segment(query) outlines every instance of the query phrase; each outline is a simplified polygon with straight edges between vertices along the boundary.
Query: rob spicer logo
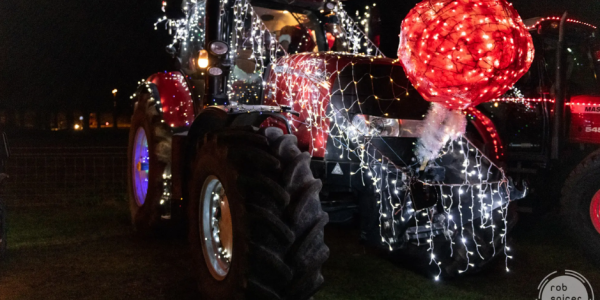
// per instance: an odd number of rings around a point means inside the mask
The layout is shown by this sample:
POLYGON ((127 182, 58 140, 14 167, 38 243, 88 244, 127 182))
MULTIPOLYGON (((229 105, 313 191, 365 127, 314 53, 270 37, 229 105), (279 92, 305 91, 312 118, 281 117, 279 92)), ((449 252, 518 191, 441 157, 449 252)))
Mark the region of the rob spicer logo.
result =
POLYGON ((538 300, 594 300, 594 294, 591 286, 589 282, 585 277, 578 273, 570 270, 565 270, 563 271, 555 271, 544 278, 538 287, 539 293, 538 300))

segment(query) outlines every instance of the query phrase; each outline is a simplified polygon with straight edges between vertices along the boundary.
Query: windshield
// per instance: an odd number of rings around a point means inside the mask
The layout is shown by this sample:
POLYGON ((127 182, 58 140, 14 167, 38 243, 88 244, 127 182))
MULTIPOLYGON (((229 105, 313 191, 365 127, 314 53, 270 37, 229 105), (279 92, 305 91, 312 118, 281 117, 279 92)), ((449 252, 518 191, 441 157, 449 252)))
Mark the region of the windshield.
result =
POLYGON ((339 3, 334 10, 324 16, 324 26, 327 42, 330 50, 338 52, 346 52, 354 54, 361 54, 371 56, 380 56, 385 57, 378 47, 379 43, 379 27, 377 14, 373 15, 374 18, 369 17, 358 23, 351 17, 347 13, 339 3), (367 33, 371 33, 375 42, 372 41, 367 33))
POLYGON ((260 7, 254 7, 254 10, 268 29, 275 37, 277 41, 286 52, 292 54, 306 52, 318 52, 319 48, 317 42, 317 33, 319 29, 318 25, 311 19, 307 13, 290 12, 286 10, 279 10, 260 7))
POLYGON ((590 48, 590 44, 579 41, 567 41, 566 45, 567 49, 566 70, 567 74, 568 92, 570 96, 585 95, 600 95, 600 84, 598 83, 597 72, 598 63, 594 56, 594 51, 590 48))
MULTIPOLYGON (((569 97, 581 95, 600 95, 600 83, 597 76, 600 65, 596 53, 600 49, 598 46, 598 41, 594 34, 582 34, 572 28, 568 28, 565 38, 565 59, 564 64, 565 68, 567 95, 569 97)), ((552 33, 546 34, 534 35, 536 46, 536 53, 537 59, 541 64, 541 70, 539 70, 537 76, 543 80, 550 83, 553 88, 556 78, 556 55, 558 40, 557 34, 552 33)), ((554 99, 554 88, 548 89, 554 99)))
POLYGON ((292 54, 306 52, 319 52, 320 28, 316 19, 310 12, 291 12, 287 10, 276 9, 254 6, 245 8, 236 13, 234 22, 238 24, 235 28, 232 46, 235 50, 231 53, 234 64, 228 79, 228 94, 231 102, 245 104, 259 104, 266 74, 270 65, 276 58, 286 54, 292 54))

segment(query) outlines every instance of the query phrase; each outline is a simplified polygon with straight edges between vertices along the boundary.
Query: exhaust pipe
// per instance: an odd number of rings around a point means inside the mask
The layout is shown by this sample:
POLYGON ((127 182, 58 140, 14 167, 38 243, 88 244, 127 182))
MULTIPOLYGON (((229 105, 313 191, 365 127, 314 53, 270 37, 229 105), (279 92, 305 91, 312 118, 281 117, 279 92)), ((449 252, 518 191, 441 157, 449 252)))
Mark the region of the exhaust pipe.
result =
POLYGON ((568 16, 568 12, 565 12, 561 18, 559 30, 559 38, 557 46, 557 58, 555 92, 554 121, 553 126, 551 150, 551 159, 557 160, 562 147, 564 134, 563 135, 564 127, 564 109, 566 97, 564 77, 564 70, 563 66, 564 60, 564 46, 565 24, 568 16))

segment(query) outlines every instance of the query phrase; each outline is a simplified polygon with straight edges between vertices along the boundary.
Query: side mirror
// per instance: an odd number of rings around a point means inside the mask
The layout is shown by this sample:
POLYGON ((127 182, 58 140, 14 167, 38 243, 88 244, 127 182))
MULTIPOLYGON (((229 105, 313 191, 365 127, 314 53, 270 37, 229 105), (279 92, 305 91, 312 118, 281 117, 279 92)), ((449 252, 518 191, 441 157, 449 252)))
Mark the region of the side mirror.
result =
POLYGON ((6 159, 10 157, 10 153, 8 139, 6 133, 4 133, 4 132, 0 134, 0 159, 6 159))

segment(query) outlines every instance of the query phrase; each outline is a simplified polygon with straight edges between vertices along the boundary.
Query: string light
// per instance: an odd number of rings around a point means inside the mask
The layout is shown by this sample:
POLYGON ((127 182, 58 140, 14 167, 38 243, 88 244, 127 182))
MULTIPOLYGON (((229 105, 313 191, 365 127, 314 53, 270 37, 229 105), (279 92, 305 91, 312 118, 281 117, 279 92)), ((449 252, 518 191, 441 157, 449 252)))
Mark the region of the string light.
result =
POLYGON ((532 38, 515 9, 504 0, 495 1, 483 0, 437 0, 420 2, 408 15, 401 26, 399 57, 405 67, 408 78, 426 100, 440 103, 451 109, 463 109, 469 106, 475 106, 504 94, 523 75, 527 72, 533 61, 534 51, 532 38))
MULTIPOLYGON (((533 25, 527 27, 526 26, 527 30, 532 30, 538 28, 539 25, 546 21, 560 21, 562 17, 545 17, 547 18, 542 18, 533 25)), ((594 30, 598 28, 597 27, 591 24, 576 20, 572 19, 567 19, 566 21, 570 23, 573 23, 582 25, 590 27, 594 29, 594 30)))

